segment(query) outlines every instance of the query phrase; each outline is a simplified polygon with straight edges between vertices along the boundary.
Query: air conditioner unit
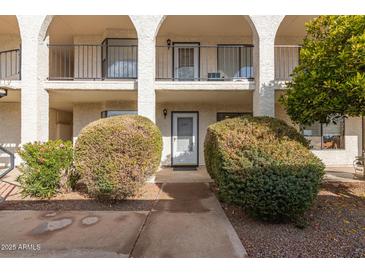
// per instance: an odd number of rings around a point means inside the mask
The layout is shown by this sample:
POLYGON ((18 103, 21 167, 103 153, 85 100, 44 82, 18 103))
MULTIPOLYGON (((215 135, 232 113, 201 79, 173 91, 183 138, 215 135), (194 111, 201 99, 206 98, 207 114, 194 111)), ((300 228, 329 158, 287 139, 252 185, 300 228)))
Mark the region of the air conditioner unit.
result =
POLYGON ((224 79, 221 75, 221 73, 217 72, 210 72, 212 73, 208 73, 208 81, 223 81, 224 79))

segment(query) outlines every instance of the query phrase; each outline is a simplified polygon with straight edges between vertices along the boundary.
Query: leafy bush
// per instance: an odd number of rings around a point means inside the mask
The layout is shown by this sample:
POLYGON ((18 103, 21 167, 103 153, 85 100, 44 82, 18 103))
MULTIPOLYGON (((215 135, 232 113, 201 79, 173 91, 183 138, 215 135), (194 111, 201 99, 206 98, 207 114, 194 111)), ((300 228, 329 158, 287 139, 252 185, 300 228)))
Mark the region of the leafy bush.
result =
POLYGON ((19 154, 23 161, 20 167, 21 174, 18 179, 22 187, 22 194, 40 198, 49 198, 55 195, 60 189, 62 187, 61 180, 62 175, 70 168, 73 160, 73 149, 72 142, 59 140, 54 141, 40 142, 30 143, 26 144, 19 150, 19 154))
POLYGON ((89 195, 101 199, 106 199, 110 200, 123 199, 136 194, 136 193, 145 182, 147 178, 153 174, 159 166, 162 149, 162 137, 158 128, 147 118, 135 115, 126 115, 124 116, 117 116, 98 120, 87 125, 81 132, 77 140, 75 147, 75 166, 80 176, 82 182, 86 185, 89 195))
POLYGON ((270 221, 297 220, 310 206, 317 195, 324 172, 324 165, 308 148, 308 142, 301 134, 281 120, 267 117, 240 117, 219 122, 210 126, 205 139, 205 159, 208 172, 215 181, 219 196, 222 200, 242 206, 255 217, 270 221))

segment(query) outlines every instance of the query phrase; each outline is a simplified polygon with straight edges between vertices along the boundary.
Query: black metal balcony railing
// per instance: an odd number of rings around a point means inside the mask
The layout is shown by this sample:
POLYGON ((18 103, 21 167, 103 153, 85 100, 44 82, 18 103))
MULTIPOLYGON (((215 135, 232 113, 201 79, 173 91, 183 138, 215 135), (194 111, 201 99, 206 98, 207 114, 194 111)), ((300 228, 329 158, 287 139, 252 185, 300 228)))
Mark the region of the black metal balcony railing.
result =
POLYGON ((224 45, 202 46, 195 43, 175 43, 174 45, 168 46, 156 46, 156 80, 192 81, 233 81, 245 79, 253 79, 253 45, 224 45))
POLYGON ((137 50, 137 46, 131 45, 126 46, 118 45, 49 45, 49 80, 94 80, 117 79, 137 79, 137 58, 138 54, 137 50))
POLYGON ((300 50, 301 46, 297 45, 275 45, 275 80, 282 81, 290 81, 293 70, 299 63, 300 50))
POLYGON ((0 54, 0 80, 20 80, 20 70, 21 58, 20 49, 14 49, 16 50, 1 51, 0 54))

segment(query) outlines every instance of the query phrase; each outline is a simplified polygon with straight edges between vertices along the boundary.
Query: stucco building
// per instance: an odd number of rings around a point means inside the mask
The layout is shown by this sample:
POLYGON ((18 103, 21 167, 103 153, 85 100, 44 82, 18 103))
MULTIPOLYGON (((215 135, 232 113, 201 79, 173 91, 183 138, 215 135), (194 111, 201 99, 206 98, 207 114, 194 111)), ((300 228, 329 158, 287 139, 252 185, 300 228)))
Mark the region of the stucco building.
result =
MULTIPOLYGON (((305 34, 305 23, 315 16, 157 16, 74 16, 0 16, 0 86, 7 91, 7 96, 0 98, 0 145, 13 151, 23 143, 53 139, 75 140, 82 128, 90 122, 107 116, 134 113, 146 116, 157 124, 162 132, 164 145, 162 159, 162 165, 204 165, 203 146, 207 125, 225 118, 245 114, 257 116, 272 116, 291 122, 278 102, 279 95, 284 92, 292 70, 298 64, 300 45, 305 34)), ((304 129, 303 133, 312 141, 313 151, 328 165, 351 165, 355 157, 361 154, 363 147, 363 122, 361 117, 351 117, 342 122, 331 125, 313 125, 304 129)))

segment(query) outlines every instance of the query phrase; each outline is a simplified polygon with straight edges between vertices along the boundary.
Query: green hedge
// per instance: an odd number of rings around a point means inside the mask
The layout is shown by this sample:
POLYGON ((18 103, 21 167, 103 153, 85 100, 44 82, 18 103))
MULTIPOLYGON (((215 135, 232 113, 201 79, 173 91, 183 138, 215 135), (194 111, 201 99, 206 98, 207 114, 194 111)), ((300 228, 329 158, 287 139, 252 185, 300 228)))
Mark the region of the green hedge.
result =
POLYGON ((91 197, 95 197, 101 199, 113 200, 122 199, 135 195, 136 193, 145 182, 148 177, 154 174, 158 167, 160 162, 162 149, 162 137, 160 131, 155 124, 145 117, 134 115, 124 115, 101 119, 91 123, 82 130, 77 140, 75 147, 75 165, 76 169, 80 175, 80 180, 86 184, 88 193, 91 197))
POLYGON ((277 221, 298 219, 311 205, 317 194, 324 174, 324 164, 309 150, 307 141, 296 129, 277 119, 266 117, 248 117, 243 117, 225 120, 212 125, 208 129, 205 141, 205 160, 208 172, 217 185, 219 197, 224 201, 242 206, 251 214, 265 220, 277 221))
POLYGON ((72 142, 57 140, 55 141, 49 141, 44 143, 38 142, 25 144, 18 152, 23 161, 23 162, 20 166, 21 175, 19 176, 18 180, 22 187, 22 193, 33 197, 44 198, 49 198, 55 195, 63 186, 61 184, 61 178, 68 170, 72 164, 73 158, 73 149, 72 142))

